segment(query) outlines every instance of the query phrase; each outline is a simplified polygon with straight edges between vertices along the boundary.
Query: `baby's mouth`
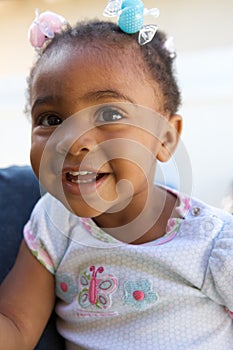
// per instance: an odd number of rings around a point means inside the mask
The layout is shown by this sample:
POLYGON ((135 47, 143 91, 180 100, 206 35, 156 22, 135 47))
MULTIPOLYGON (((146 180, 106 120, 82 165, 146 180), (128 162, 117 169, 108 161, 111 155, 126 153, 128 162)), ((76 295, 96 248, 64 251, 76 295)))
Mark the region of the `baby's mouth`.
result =
POLYGON ((81 170, 83 171, 70 171, 66 172, 65 177, 66 175, 66 180, 75 184, 86 184, 98 181, 100 179, 107 174, 103 173, 98 173, 85 170, 81 170))

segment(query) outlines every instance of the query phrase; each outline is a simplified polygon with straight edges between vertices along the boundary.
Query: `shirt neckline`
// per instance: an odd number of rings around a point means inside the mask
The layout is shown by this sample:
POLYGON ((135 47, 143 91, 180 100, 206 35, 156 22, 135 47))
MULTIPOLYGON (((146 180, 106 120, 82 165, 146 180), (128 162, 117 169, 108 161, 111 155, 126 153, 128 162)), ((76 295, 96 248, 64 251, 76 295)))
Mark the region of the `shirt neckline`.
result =
MULTIPOLYGON (((191 198, 188 196, 180 193, 176 189, 165 186, 159 186, 161 187, 177 197, 178 201, 178 205, 175 210, 179 217, 173 217, 168 220, 166 228, 166 233, 161 237, 153 241, 142 244, 142 246, 149 245, 161 245, 169 242, 174 239, 179 229, 181 223, 185 218, 191 206, 191 198)), ((121 242, 107 233, 98 226, 96 224, 91 218, 86 218, 82 217, 81 220, 82 224, 90 235, 99 240, 105 243, 110 243, 112 244, 117 243, 123 245, 127 243, 121 242)))

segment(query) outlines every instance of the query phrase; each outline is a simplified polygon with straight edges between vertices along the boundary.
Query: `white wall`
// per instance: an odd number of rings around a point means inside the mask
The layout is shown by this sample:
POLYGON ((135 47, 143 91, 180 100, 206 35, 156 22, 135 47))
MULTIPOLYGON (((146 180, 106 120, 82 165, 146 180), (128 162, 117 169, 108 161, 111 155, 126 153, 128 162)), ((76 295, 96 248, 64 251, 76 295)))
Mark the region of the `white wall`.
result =
POLYGON ((30 121, 24 114, 23 109, 24 111, 25 98, 24 94, 25 88, 25 76, 14 76, 12 77, 8 77, 0 78, 0 154, 0 167, 5 167, 14 164, 29 164, 30 133, 30 121))
POLYGON ((187 148, 191 160, 193 172, 193 194, 215 205, 220 206, 222 198, 232 189, 233 179, 233 158, 232 154, 233 146, 233 67, 233 46, 219 49, 205 50, 194 53, 188 53, 180 55, 178 62, 178 68, 181 84, 183 91, 183 104, 182 113, 184 117, 184 124, 183 141, 187 148))

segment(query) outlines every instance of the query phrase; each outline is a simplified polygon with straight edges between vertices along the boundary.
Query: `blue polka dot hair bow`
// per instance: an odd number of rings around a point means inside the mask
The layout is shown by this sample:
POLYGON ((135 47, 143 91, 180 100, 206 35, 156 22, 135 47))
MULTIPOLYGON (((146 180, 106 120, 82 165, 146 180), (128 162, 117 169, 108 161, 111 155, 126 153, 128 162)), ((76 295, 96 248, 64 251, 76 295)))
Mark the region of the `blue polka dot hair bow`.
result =
POLYGON ((151 24, 149 25, 144 25, 144 15, 150 15, 156 18, 159 16, 159 11, 156 7, 149 10, 145 8, 141 0, 109 0, 107 5, 104 10, 103 15, 107 17, 118 17, 118 25, 122 31, 129 34, 133 34, 139 32, 138 41, 140 45, 144 45, 152 40, 159 26, 151 24))

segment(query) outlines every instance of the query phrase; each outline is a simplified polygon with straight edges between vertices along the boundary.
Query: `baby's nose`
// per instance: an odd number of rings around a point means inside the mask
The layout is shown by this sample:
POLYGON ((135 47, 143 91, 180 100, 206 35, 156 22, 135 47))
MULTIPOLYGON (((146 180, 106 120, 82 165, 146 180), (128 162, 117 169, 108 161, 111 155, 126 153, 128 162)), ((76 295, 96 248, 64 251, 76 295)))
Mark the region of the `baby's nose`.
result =
POLYGON ((98 143, 97 138, 97 132, 96 128, 93 128, 87 131, 85 130, 84 129, 81 133, 80 129, 72 128, 70 128, 64 132, 60 133, 59 139, 57 140, 56 145, 56 152, 60 154, 61 155, 66 155, 68 154, 76 156, 83 152, 88 152, 92 150, 96 147, 98 143))

